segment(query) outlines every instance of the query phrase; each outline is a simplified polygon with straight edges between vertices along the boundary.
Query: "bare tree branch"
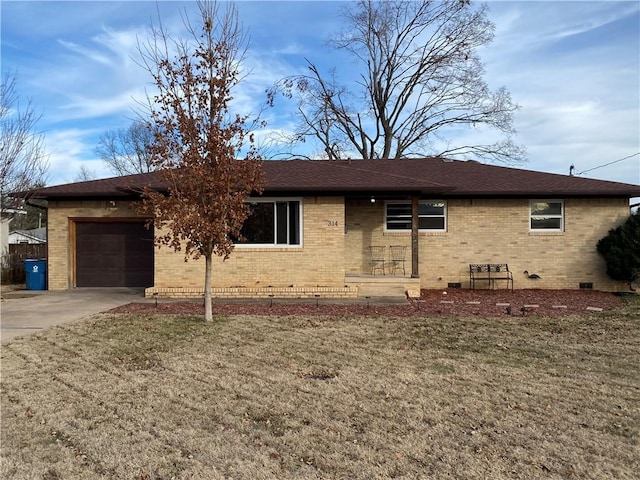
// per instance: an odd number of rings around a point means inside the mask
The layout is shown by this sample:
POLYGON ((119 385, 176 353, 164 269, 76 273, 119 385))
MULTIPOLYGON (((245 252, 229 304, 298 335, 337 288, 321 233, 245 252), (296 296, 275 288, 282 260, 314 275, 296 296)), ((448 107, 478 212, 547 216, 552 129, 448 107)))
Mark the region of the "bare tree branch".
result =
POLYGON ((81 165, 81 166, 78 172, 74 178, 74 182, 81 182, 90 181, 96 179, 96 175, 95 172, 90 169, 85 165, 81 165))
POLYGON ((44 137, 37 129, 37 124, 42 114, 36 111, 31 101, 27 101, 26 106, 21 107, 18 94, 16 90, 16 75, 12 73, 5 73, 0 86, 0 195, 2 199, 0 203, 3 213, 20 205, 23 199, 6 197, 8 193, 25 191, 35 186, 44 184, 46 172, 48 168, 48 158, 44 151, 44 137))
POLYGON ((130 175, 154 171, 149 150, 152 143, 154 135, 147 121, 136 120, 126 129, 110 130, 100 135, 99 142, 94 151, 108 166, 111 171, 117 176, 130 175))
POLYGON ((309 61, 309 74, 289 77, 280 81, 268 95, 272 104, 278 92, 297 100, 300 125, 292 138, 298 141, 305 139, 319 143, 328 158, 341 158, 345 155, 357 155, 363 158, 398 158, 413 155, 423 156, 470 153, 481 159, 511 163, 524 160, 524 149, 510 141, 498 141, 491 145, 466 145, 453 148, 437 149, 443 136, 455 145, 454 129, 482 126, 489 127, 510 139, 514 135, 513 115, 517 108, 504 86, 492 93, 483 78, 484 69, 476 50, 493 40, 494 25, 488 20, 486 4, 476 7, 467 1, 454 0, 432 1, 389 0, 385 1, 361 0, 344 8, 345 29, 328 42, 333 48, 347 52, 360 68, 360 78, 351 89, 341 84, 333 71, 326 75, 309 61))

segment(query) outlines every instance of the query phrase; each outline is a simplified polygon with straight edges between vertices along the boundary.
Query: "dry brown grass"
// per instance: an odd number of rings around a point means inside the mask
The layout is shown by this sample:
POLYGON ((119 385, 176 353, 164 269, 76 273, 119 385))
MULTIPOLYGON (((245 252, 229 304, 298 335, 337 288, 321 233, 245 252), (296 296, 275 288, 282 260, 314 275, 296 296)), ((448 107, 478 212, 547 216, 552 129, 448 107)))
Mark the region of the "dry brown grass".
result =
POLYGON ((2 479, 219 479, 321 479, 448 478, 467 479, 567 479, 637 478, 640 467, 640 334, 638 301, 619 312, 557 318, 461 318, 297 317, 225 316, 208 325, 196 317, 105 314, 10 343, 2 348, 2 462, 0 473, 2 479))

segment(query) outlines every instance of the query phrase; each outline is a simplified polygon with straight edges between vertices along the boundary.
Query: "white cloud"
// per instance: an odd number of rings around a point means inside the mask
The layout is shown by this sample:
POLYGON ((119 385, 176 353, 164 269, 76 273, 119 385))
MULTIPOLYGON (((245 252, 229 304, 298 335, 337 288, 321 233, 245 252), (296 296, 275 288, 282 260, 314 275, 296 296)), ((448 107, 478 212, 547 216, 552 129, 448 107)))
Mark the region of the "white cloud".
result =
POLYGON ((130 118, 134 116, 134 109, 139 107, 138 101, 144 99, 145 92, 140 88, 129 91, 119 92, 115 91, 109 96, 86 97, 82 95, 71 95, 67 103, 60 106, 59 117, 68 120, 76 120, 86 118, 102 117, 112 115, 126 116, 130 118))
POLYGON ((103 178, 111 176, 105 164, 93 154, 93 143, 92 139, 98 132, 91 130, 71 129, 47 132, 45 149, 49 154, 49 168, 47 178, 48 185, 55 185, 74 181, 82 166, 95 174, 97 178, 103 178))
MULTIPOLYGON (((528 168, 566 174, 570 164, 575 164, 577 171, 584 171, 640 151, 640 46, 637 26, 639 5, 635 2, 493 2, 490 9, 497 26, 495 42, 482 52, 487 65, 487 78, 492 86, 505 85, 521 108, 514 117, 518 135, 516 140, 527 147, 529 161, 528 168)), ((640 184, 640 161, 635 157, 602 169, 597 168, 588 173, 591 177, 640 184)))
POLYGON ((496 47, 496 54, 532 50, 536 50, 551 43, 574 36, 587 33, 625 18, 638 12, 640 6, 635 1, 612 1, 565 1, 555 2, 551 1, 537 2, 516 1, 490 2, 490 14, 496 25, 496 34, 494 42, 490 48, 496 47))
POLYGON ((79 55, 84 58, 92 61, 98 63, 108 66, 112 66, 111 60, 105 55, 95 50, 81 46, 73 42, 62 40, 57 40, 61 45, 73 53, 79 55))

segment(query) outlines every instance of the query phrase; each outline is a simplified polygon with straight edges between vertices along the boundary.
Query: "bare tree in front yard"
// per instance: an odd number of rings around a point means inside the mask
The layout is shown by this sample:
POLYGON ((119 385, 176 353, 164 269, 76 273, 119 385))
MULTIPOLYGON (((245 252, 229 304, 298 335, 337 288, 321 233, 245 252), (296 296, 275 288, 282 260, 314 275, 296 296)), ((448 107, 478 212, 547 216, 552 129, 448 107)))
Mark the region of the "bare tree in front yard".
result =
POLYGON ((394 158, 436 155, 452 157, 470 155, 474 158, 509 163, 523 161, 525 150, 513 142, 513 114, 517 108, 505 87, 491 91, 484 79, 484 69, 477 50, 492 41, 495 27, 488 18, 486 5, 476 6, 468 0, 384 0, 358 0, 343 7, 344 28, 329 40, 328 44, 339 52, 345 52, 353 62, 345 62, 338 68, 324 72, 314 63, 308 61, 308 73, 284 78, 268 94, 272 105, 278 92, 297 102, 298 129, 291 134, 290 142, 294 150, 303 143, 317 145, 325 158, 394 158), (486 127, 503 137, 495 142, 462 140, 463 134, 474 127, 486 127), (357 79, 341 78, 355 67, 357 79))
POLYGON ((16 75, 8 72, 2 78, 0 88, 0 184, 1 210, 5 213, 20 206, 23 199, 6 197, 8 193, 24 191, 43 183, 48 166, 47 156, 44 150, 44 137, 37 129, 37 124, 42 116, 28 99, 25 104, 21 106, 19 95, 16 89, 17 85, 16 75))
POLYGON ((174 39, 160 26, 154 28, 152 38, 139 47, 143 66, 152 74, 157 93, 150 97, 150 129, 155 133, 150 149, 151 165, 162 171, 166 187, 163 191, 145 189, 142 205, 147 212, 153 213, 157 244, 168 246, 178 251, 184 248, 185 260, 205 257, 204 295, 205 299, 205 320, 212 321, 211 288, 214 255, 228 259, 234 247, 233 238, 239 238, 241 229, 250 212, 246 199, 252 192, 261 193, 264 181, 260 157, 255 148, 253 138, 246 126, 247 116, 230 113, 233 90, 241 80, 240 67, 245 51, 246 39, 238 23, 236 8, 231 4, 225 4, 224 12, 218 2, 198 1, 200 26, 197 30, 185 19, 185 24, 190 35, 188 39, 174 39))

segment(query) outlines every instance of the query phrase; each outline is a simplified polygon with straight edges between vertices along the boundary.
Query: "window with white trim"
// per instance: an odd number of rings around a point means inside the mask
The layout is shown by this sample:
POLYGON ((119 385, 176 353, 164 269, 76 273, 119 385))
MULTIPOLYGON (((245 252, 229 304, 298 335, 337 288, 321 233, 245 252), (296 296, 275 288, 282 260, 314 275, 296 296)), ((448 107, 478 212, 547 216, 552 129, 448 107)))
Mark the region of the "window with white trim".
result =
POLYGON ((283 246, 301 246, 302 230, 302 212, 300 200, 275 200, 261 199, 248 202, 251 213, 245 222, 241 231, 242 241, 236 241, 236 245, 283 246))
MULTIPOLYGON (((419 231, 446 231, 447 226, 446 215, 446 202, 439 200, 421 200, 419 203, 419 231)), ((411 231, 412 202, 395 201, 390 201, 385 204, 385 231, 411 231)))
POLYGON ((561 200, 530 200, 530 231, 555 231, 560 232, 564 230, 564 202, 561 200))

